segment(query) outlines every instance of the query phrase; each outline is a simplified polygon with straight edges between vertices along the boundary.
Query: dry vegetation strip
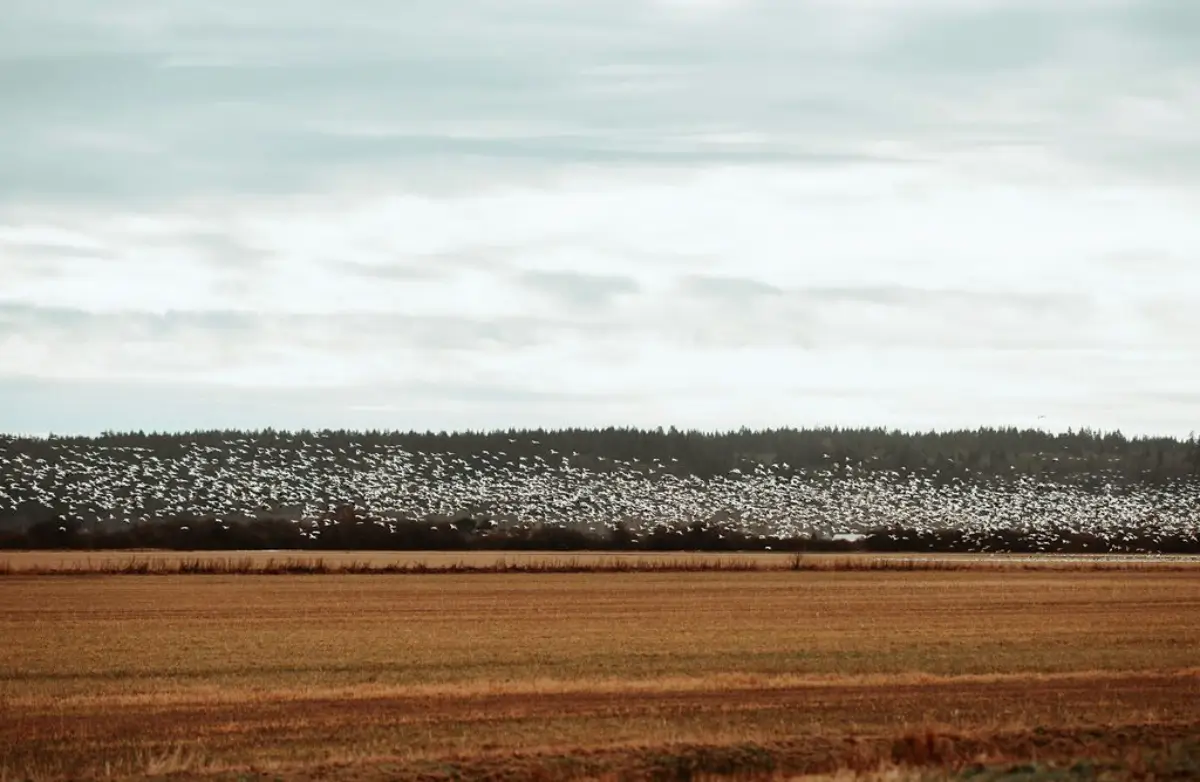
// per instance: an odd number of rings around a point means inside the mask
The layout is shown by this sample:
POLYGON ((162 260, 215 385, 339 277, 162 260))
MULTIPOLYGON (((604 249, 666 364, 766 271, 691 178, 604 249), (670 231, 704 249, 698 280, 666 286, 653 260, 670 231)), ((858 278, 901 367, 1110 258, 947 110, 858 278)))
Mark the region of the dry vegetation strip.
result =
POLYGON ((293 575, 368 574, 395 575, 530 573, 595 573, 734 572, 802 570, 821 571, 1029 571, 1200 571, 1200 556, 965 554, 864 554, 731 552, 727 553, 666 552, 662 553, 629 552, 579 553, 549 552, 292 552, 258 551, 228 552, 108 551, 95 552, 37 551, 0 553, 0 575, 293 575))
POLYGON ((698 752, 716 769, 756 763, 812 771, 913 759, 965 762, 979 755, 1009 756, 1040 745, 1041 757, 1187 738, 1200 734, 1200 576, 1187 572, 763 572, 692 573, 286 577, 7 577, 0 586, 0 778, 187 769, 197 773, 255 767, 291 778, 318 768, 327 776, 396 777, 450 767, 464 776, 504 767, 517 776, 621 773, 698 752), (926 748, 899 740, 929 726, 939 730, 926 748), (1039 726, 1062 732, 1054 745, 1039 726))

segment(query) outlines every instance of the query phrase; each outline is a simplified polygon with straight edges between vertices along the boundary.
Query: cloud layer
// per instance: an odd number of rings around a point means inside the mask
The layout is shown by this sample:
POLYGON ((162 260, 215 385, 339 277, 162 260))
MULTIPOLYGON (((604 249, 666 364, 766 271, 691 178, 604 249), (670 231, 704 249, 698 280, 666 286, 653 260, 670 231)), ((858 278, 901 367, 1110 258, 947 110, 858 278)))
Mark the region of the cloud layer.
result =
POLYGON ((911 427, 1002 425, 1092 426, 1181 434, 1198 427, 1200 292, 1200 91, 1200 13, 1178 2, 868 0, 767 3, 760 0, 353 2, 248 2, 228 9, 193 1, 15 2, 0 14, 0 322, 0 430, 43 431, 274 425, 420 428, 616 424, 701 426, 863 424, 911 427))

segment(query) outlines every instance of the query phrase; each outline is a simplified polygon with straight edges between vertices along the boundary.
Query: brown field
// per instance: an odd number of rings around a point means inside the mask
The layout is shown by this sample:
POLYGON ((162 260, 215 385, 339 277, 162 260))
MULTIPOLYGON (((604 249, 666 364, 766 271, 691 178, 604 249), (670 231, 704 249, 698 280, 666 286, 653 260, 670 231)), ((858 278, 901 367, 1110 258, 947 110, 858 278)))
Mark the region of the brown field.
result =
MULTIPOLYGON (((753 571, 379 575, 37 576, 11 570, 0 582, 0 780, 138 776, 228 779, 688 779, 731 774, 757 778, 870 771, 899 780, 911 765, 952 773, 974 764, 1106 762, 1130 775, 1165 764, 1184 778, 1200 766, 1200 570, 1100 570, 790 571, 782 568, 753 571)), ((29 554, 44 565, 88 555, 29 554)), ((486 554, 418 555, 451 563, 486 554)))
POLYGON ((198 552, 180 551, 0 551, 0 575, 136 575, 199 574, 204 575, 370 573, 386 574, 473 573, 679 572, 811 570, 820 571, 939 571, 972 570, 1002 571, 1021 570, 1080 571, 1200 571, 1200 556, 1174 555, 875 554, 747 552, 713 553, 683 552, 517 552, 467 551, 463 552, 265 551, 198 552))

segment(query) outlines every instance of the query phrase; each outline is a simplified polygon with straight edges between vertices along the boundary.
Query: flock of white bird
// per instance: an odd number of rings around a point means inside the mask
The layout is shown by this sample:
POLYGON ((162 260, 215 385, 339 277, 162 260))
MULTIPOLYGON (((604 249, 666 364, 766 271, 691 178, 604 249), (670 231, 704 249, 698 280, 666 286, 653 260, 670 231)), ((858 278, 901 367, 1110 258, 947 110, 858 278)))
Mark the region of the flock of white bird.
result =
POLYGON ((1156 537, 1200 538, 1200 487, 1191 482, 1095 490, 1025 477, 936 481, 928 476, 842 463, 813 469, 757 464, 710 479, 684 474, 670 461, 639 463, 541 449, 537 455, 514 457, 498 449, 467 457, 407 451, 397 446, 341 447, 316 439, 297 448, 262 447, 250 440, 226 440, 219 446, 183 444, 172 458, 163 458, 146 448, 54 443, 47 459, 24 453, 0 453, 0 517, 31 501, 55 508, 66 518, 107 525, 187 518, 287 517, 316 538, 332 510, 349 504, 386 527, 401 519, 446 519, 467 514, 506 524, 564 523, 598 532, 622 522, 634 531, 714 520, 753 535, 851 535, 882 527, 932 531, 951 527, 974 535, 1011 529, 1048 539, 1063 529, 1119 541, 1140 533, 1156 537))

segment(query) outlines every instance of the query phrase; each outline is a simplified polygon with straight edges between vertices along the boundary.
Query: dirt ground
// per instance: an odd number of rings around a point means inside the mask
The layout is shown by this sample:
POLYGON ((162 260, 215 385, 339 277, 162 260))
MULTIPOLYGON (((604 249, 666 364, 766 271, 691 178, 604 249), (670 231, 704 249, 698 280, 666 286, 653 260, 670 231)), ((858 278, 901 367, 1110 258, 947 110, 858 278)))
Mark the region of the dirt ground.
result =
POLYGON ((5 576, 0 588, 0 779, 116 777, 311 779, 687 778, 861 771, 908 764, 956 772, 980 763, 1111 761, 1133 769, 1149 753, 1180 753, 1200 743, 1200 579, 1190 573, 960 573, 721 573, 378 576, 5 576))

